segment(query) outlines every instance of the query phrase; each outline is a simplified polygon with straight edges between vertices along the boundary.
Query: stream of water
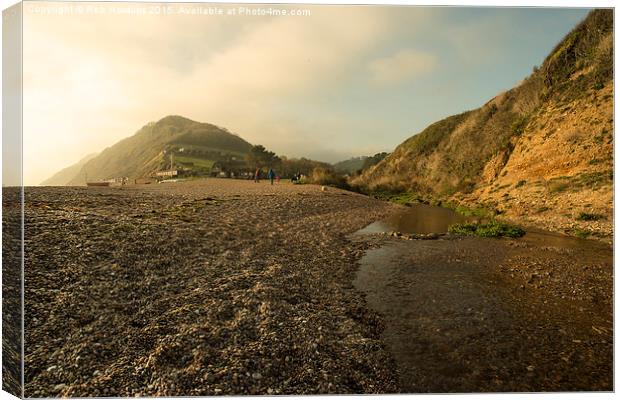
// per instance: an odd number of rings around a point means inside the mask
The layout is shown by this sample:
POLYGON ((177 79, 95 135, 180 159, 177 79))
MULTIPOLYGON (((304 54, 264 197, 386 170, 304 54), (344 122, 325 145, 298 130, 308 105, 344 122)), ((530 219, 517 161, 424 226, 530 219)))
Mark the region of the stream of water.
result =
MULTIPOLYGON (((479 219, 476 217, 467 217, 447 208, 422 204, 416 204, 400 212, 395 213, 383 220, 375 222, 356 232, 356 235, 360 235, 387 232, 400 232, 406 234, 446 233, 450 225, 479 219)), ((521 240, 527 243, 542 246, 549 246, 573 249, 577 248, 594 249, 603 249, 610 246, 594 240, 582 239, 561 234, 537 229, 528 229, 526 235, 521 240)))
MULTIPOLYGON (((443 237, 437 240, 389 240, 380 248, 367 251, 354 282, 355 287, 365 293, 369 307, 381 314, 385 322, 383 338, 398 366, 401 391, 408 393, 431 392, 533 391, 556 390, 609 390, 612 380, 611 368, 612 348, 593 333, 592 327, 611 319, 606 308, 597 307, 588 311, 559 299, 552 301, 551 293, 540 290, 522 289, 506 280, 497 270, 515 257, 549 263, 559 272, 570 267, 602 262, 611 266, 611 248, 607 244, 539 230, 530 230, 520 239, 504 239, 443 237), (580 354, 581 358, 573 361, 570 354, 580 354)), ((449 209, 425 205, 416 205, 376 222, 356 232, 355 236, 397 231, 406 234, 446 233, 450 225, 474 219, 462 216, 449 209)))

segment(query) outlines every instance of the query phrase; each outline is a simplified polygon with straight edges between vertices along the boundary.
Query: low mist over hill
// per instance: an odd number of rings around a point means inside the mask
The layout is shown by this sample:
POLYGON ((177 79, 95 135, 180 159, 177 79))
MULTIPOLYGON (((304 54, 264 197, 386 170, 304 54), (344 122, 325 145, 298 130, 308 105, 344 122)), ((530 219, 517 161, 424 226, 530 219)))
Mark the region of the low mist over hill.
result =
POLYGON ((44 181, 39 185, 43 186, 61 186, 65 185, 72 180, 78 175, 85 164, 92 159, 97 156, 97 153, 93 153, 86 156, 80 160, 76 163, 68 167, 63 169, 44 181))
POLYGON ((481 205, 515 219, 523 219, 536 223, 550 223, 558 229, 574 233, 596 233, 607 234, 611 233, 613 178, 613 10, 595 10, 557 45, 538 68, 518 86, 493 98, 480 108, 447 118, 431 125, 420 133, 406 140, 387 158, 351 182, 366 191, 414 192, 436 199, 471 205, 481 205))

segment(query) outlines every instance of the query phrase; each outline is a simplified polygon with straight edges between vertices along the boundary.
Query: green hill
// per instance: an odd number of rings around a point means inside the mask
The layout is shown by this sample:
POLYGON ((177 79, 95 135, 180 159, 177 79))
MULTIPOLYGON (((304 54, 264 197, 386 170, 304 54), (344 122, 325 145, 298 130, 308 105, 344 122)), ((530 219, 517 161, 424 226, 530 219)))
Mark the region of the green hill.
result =
POLYGON ((347 160, 341 161, 333 164, 333 168, 335 172, 343 174, 347 174, 351 175, 358 174, 366 170, 375 165, 389 155, 388 153, 382 152, 376 154, 372 156, 364 156, 354 157, 347 160))
POLYGON ((197 122, 180 116, 168 116, 158 121, 149 123, 132 136, 120 141, 86 162, 73 176, 64 182, 65 185, 84 185, 87 179, 91 181, 123 177, 127 177, 131 179, 150 176, 157 171, 168 169, 171 165, 207 172, 215 162, 242 160, 252 147, 250 143, 220 127, 210 124, 197 122))
POLYGON ((516 87, 495 97, 481 107, 437 122, 402 143, 388 157, 350 182, 364 191, 409 192, 438 201, 474 206, 482 206, 514 219, 570 233, 586 230, 586 234, 608 235, 612 232, 613 156, 613 10, 606 9, 593 11, 551 51, 540 67, 516 87), (581 215, 597 215, 597 222, 588 221, 581 215))
POLYGON ((362 156, 358 157, 355 157, 335 163, 333 167, 335 171, 341 173, 352 174, 362 169, 367 158, 367 156, 362 156))

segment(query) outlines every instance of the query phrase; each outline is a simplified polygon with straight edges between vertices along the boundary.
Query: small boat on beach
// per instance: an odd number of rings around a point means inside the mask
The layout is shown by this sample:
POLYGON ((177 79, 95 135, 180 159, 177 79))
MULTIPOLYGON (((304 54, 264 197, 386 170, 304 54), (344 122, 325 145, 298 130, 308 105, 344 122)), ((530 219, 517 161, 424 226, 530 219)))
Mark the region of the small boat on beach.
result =
POLYGON ((103 187, 107 187, 111 185, 111 182, 101 181, 97 181, 99 182, 86 182, 87 186, 103 187))

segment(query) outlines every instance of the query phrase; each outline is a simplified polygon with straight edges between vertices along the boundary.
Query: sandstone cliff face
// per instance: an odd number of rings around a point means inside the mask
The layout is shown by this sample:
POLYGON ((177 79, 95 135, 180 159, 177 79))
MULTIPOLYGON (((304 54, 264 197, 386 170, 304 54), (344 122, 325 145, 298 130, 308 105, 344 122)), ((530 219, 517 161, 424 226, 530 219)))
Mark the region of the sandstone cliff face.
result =
POLYGON ((509 219, 579 235, 608 236, 612 234, 613 158, 613 12, 609 10, 595 10, 554 49, 541 66, 518 86, 497 96, 478 109, 439 121, 399 145, 389 157, 351 182, 367 190, 410 191, 432 198, 470 206, 484 206, 509 219))
MULTIPOLYGON (((501 169, 496 169, 493 179, 479 185, 472 193, 456 195, 455 199, 469 204, 482 203, 497 210, 512 219, 570 233, 583 235, 594 233, 604 236, 611 236, 613 232, 613 91, 613 84, 609 81, 604 88, 587 90, 581 98, 566 102, 551 101, 543 106, 515 143, 515 147, 501 169)), ((501 163, 492 159, 486 166, 489 167, 501 163)))

